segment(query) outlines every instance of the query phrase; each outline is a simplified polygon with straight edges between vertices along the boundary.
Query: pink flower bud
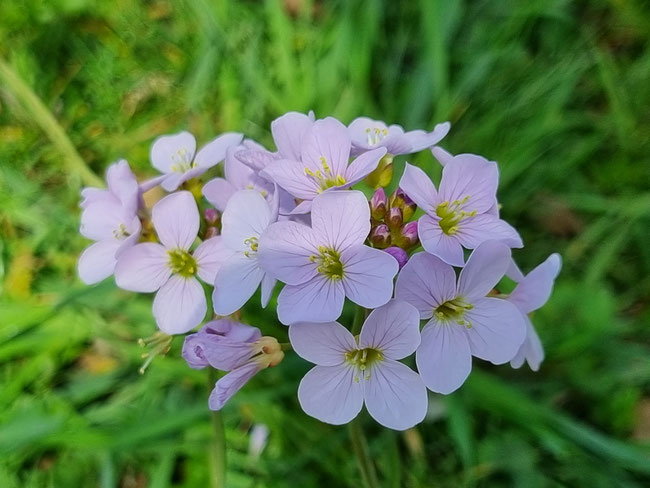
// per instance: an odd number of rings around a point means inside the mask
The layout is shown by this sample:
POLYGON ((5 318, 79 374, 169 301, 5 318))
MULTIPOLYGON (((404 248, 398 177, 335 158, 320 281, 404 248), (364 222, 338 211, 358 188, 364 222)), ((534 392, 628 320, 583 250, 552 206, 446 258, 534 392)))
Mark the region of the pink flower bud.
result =
POLYGON ((208 227, 205 232, 203 239, 203 241, 216 236, 220 233, 216 227, 208 227))
POLYGON ((370 235, 370 240, 372 244, 375 248, 383 249, 391 245, 391 235, 388 226, 384 224, 380 224, 372 229, 370 235))
POLYGON ((219 220, 220 217, 219 213, 216 209, 212 208, 207 208, 204 212, 204 218, 207 223, 211 225, 215 225, 219 220))
POLYGON ((403 223, 403 216, 402 209, 397 207, 391 207, 385 219, 386 223, 390 229, 394 231, 399 229, 403 223))
POLYGON ((381 221, 384 217, 386 213, 387 207, 388 202, 387 197, 383 188, 378 188, 374 193, 370 201, 371 216, 374 220, 381 221))
POLYGON ((399 247, 390 247, 384 250, 396 259, 398 263, 400 271, 405 264, 406 264, 408 260, 408 256, 405 250, 399 247))
POLYGON ((417 207, 414 201, 400 188, 398 188, 391 198, 390 207, 396 207, 402 209, 403 217, 404 220, 407 221, 413 216, 417 207))

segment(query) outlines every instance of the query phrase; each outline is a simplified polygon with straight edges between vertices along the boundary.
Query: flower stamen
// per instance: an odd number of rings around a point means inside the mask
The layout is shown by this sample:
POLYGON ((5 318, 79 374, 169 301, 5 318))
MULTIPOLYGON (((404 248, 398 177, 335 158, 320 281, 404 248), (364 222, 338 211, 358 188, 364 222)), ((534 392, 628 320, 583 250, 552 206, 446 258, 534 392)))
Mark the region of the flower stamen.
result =
POLYGON ((322 169, 318 169, 315 171, 307 167, 304 168, 304 174, 312 178, 312 179, 319 187, 317 191, 319 194, 330 188, 344 185, 347 181, 341 174, 334 175, 324 156, 320 156, 320 160, 322 169))
POLYGON ((314 255, 310 256, 309 260, 314 263, 318 263, 317 271, 322 274, 333 280, 342 280, 344 273, 344 267, 342 261, 341 263, 340 254, 336 250, 322 246, 319 246, 318 250, 320 254, 319 256, 314 255))
POLYGON ((447 235, 453 235, 457 233, 459 229, 459 225, 464 219, 473 217, 477 214, 477 210, 467 211, 461 208, 469 201, 470 197, 468 194, 467 196, 460 200, 455 200, 451 203, 447 201, 443 202, 437 206, 436 211, 437 216, 440 217, 440 221, 438 222, 443 232, 447 235))

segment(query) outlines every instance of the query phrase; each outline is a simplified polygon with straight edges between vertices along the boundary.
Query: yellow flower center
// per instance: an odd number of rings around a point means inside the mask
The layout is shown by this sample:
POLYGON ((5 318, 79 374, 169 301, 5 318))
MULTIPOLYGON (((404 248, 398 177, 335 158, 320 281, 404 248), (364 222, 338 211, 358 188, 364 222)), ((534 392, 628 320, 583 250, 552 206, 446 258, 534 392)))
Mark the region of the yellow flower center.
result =
POLYGON ((347 363, 353 366, 357 369, 357 373, 354 378, 356 382, 359 382, 359 374, 366 380, 370 380, 370 374, 369 369, 375 364, 383 360, 384 357, 381 351, 373 348, 366 348, 362 349, 358 349, 346 352, 345 355, 345 359, 347 363))
POLYGON ((439 321, 453 321, 460 325, 468 328, 472 328, 472 323, 464 318, 465 312, 474 308, 472 304, 468 303, 463 297, 457 297, 448 301, 447 301, 440 305, 434 310, 434 314, 439 321))
POLYGON ((443 232, 447 235, 453 235, 457 233, 459 229, 459 225, 462 220, 476 216, 476 210, 470 211, 465 211, 462 207, 469 201, 470 197, 469 195, 460 200, 456 200, 450 203, 447 201, 443 202, 437 206, 436 211, 437 216, 440 217, 439 224, 443 232))
POLYGON ((248 247, 248 250, 244 251, 244 255, 249 258, 253 255, 257 253, 259 244, 258 238, 254 236, 253 236, 244 240, 244 244, 248 247))
POLYGON ((120 224, 118 228, 113 230, 112 232, 115 238, 119 240, 123 240, 130 236, 130 234, 126 229, 125 225, 124 224, 120 224))
POLYGON ((174 172, 178 172, 183 173, 195 167, 195 163, 189 160, 189 151, 185 148, 181 148, 175 153, 171 155, 173 163, 171 166, 171 170, 174 172))
POLYGON ((320 193, 330 188, 343 185, 346 183, 346 179, 340 174, 334 175, 325 157, 321 156, 320 158, 322 169, 314 171, 306 167, 304 170, 305 175, 309 176, 319 186, 317 192, 320 193))
POLYGON ((197 265, 196 261, 188 251, 181 249, 167 250, 169 258, 168 265, 174 274, 178 274, 187 278, 194 276, 197 271, 197 265))
POLYGON ((322 274, 333 280, 342 280, 344 273, 344 266, 340 259, 340 253, 331 248, 327 248, 323 246, 319 246, 318 248, 320 255, 313 255, 310 257, 310 261, 318 264, 317 271, 322 274))

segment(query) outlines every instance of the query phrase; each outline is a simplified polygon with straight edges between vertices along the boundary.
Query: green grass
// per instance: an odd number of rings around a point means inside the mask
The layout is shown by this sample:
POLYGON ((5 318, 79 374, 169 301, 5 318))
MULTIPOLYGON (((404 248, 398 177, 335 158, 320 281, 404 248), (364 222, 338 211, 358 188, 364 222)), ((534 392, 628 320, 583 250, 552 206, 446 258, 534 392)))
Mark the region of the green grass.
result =
MULTIPOLYGON (((475 362, 475 372, 461 390, 448 397, 432 395, 429 420, 405 435, 386 430, 362 418, 384 487, 544 487, 548 486, 641 487, 650 484, 650 15, 650 6, 641 0, 442 1, 253 1, 3 0, 0 8, 0 487, 80 486, 208 486, 211 431, 206 373, 188 369, 180 357, 180 339, 141 376, 139 339, 155 331, 149 297, 122 292, 110 281, 85 288, 75 275, 76 258, 87 242, 77 234, 79 190, 117 158, 126 157, 142 178, 153 174, 147 155, 154 136, 187 128, 203 142, 223 130, 239 130, 270 146, 269 122, 287 110, 315 110, 317 116, 335 115, 346 123, 360 114, 415 128, 450 119, 453 128, 443 145, 452 152, 476 152, 500 163, 502 215, 520 229, 527 248, 514 254, 526 271, 556 250, 564 256, 564 267, 551 301, 533 316, 548 354, 539 374, 475 362)), ((346 429, 323 425, 300 412, 295 387, 309 365, 290 354, 282 364, 257 376, 225 409, 230 487, 358 487, 360 482, 346 429), (257 422, 270 428, 269 446, 256 461, 247 454, 249 429, 257 422)), ((247 320, 277 334, 286 333, 270 314, 252 307, 247 320)), ((421 154, 414 160, 432 172, 437 169, 431 155, 421 154)))

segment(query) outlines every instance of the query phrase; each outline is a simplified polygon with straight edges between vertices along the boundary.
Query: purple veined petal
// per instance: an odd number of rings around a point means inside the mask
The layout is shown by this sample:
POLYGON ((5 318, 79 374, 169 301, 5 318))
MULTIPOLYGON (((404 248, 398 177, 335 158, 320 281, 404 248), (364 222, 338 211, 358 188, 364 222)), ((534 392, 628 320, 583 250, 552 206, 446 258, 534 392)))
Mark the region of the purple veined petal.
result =
POLYGON ((495 204, 499 176, 497 164, 477 155, 469 154, 461 154, 456 156, 444 166, 439 187, 439 197, 441 202, 448 202, 461 201, 467 198, 467 202, 461 205, 462 209, 468 212, 475 211, 479 214, 484 213, 495 204))
POLYGON ((202 189, 202 193, 211 205, 221 212, 224 211, 229 200, 237 190, 234 185, 225 179, 221 178, 214 178, 205 184, 202 189))
POLYGON ((218 370, 229 371, 238 367, 249 361, 255 353, 254 346, 251 342, 234 341, 224 336, 203 333, 199 332, 186 337, 183 346, 182 356, 190 366, 197 370, 209 365, 218 370))
POLYGON ((182 191, 168 195, 155 204, 152 210, 152 221, 160 241, 167 249, 182 249, 187 250, 195 240, 197 236, 200 224, 200 217, 196 203, 191 193, 187 191, 182 191))
POLYGON ((162 245, 155 243, 140 243, 122 252, 115 267, 115 280, 118 287, 126 290, 140 292, 152 292, 157 290, 169 280, 171 273, 167 251, 162 245))
POLYGON ((149 179, 141 183, 139 188, 141 195, 160 185, 168 176, 167 174, 163 174, 149 179))
POLYGON ((228 148, 239 145, 243 138, 243 135, 239 133, 224 133, 205 145, 199 150, 194 159, 194 165, 197 167, 206 169, 216 165, 225 159, 228 148))
POLYGON ((246 342, 251 343, 259 340, 262 336, 260 330, 256 327, 241 323, 231 319, 226 318, 223 318, 207 322, 198 332, 210 336, 216 336, 223 337, 233 342, 246 342))
POLYGON ((441 147, 436 146, 431 148, 431 151, 433 155, 440 163, 443 167, 452 160, 454 156, 450 153, 441 147))
POLYGON ((496 240, 504 242, 508 247, 515 248, 519 248, 523 247, 523 243, 517 231, 508 223, 492 215, 484 214, 468 218, 462 221, 457 232, 456 236, 463 246, 469 249, 474 249, 483 242, 490 240, 496 240))
POLYGON ((359 348, 371 348, 379 350, 386 358, 394 360, 401 359, 415 352, 420 343, 420 314, 415 307, 403 301, 391 300, 386 304, 372 311, 365 321, 359 337, 359 348))
POLYGON ((527 314, 542 307, 549 299, 553 288, 554 282, 561 268, 561 257, 556 252, 548 257, 545 261, 532 270, 528 275, 524 277, 510 295, 507 300, 517 306, 523 313, 527 314))
POLYGON ((464 319, 470 322, 471 326, 465 330, 469 341, 472 354, 477 357, 491 362, 495 364, 503 364, 514 358, 524 341, 526 334, 526 326, 523 314, 512 304, 503 299, 495 298, 481 298, 472 302, 474 308, 465 312, 464 319))
POLYGON ((418 370, 427 388, 438 393, 449 394, 458 389, 465 381, 469 375, 472 365, 471 352, 468 338, 463 327, 454 323, 440 323, 433 319, 423 328, 421 335, 421 344, 416 352, 416 362, 418 370))
POLYGON ((420 168, 406 163, 404 172, 399 184, 400 188, 421 208, 428 214, 435 214, 435 208, 439 200, 437 191, 428 175, 420 168))
POLYGON ((173 172, 165 175, 160 184, 163 189, 168 192, 173 192, 183 183, 189 179, 187 176, 187 172, 173 172))
POLYGON ((264 309, 268 304, 273 292, 273 290, 277 282, 277 280, 269 275, 265 273, 262 279, 261 286, 261 305, 264 309))
POLYGON ((305 136, 308 133, 314 122, 308 115, 296 112, 289 112, 271 122, 271 130, 273 138, 279 153, 285 158, 289 159, 300 160, 301 150, 305 136))
POLYGON ((321 275, 317 275, 308 282, 297 285, 286 285, 279 294, 277 311, 279 320, 285 325, 289 325, 299 322, 329 322, 337 320, 342 313, 345 297, 344 288, 340 281, 330 279, 321 275))
POLYGON ((370 212, 368 202, 363 193, 359 191, 349 191, 334 191, 324 192, 314 199, 311 213, 312 227, 320 243, 341 252, 355 245, 363 244, 370 231, 370 212))
POLYGON ((511 255, 510 249, 504 244, 498 241, 487 241, 478 246, 471 254, 465 266, 459 275, 458 284, 458 294, 466 298, 482 297, 486 296, 496 285, 503 277, 509 266, 511 255))
POLYGON ((506 276, 514 281, 518 283, 524 279, 524 275, 514 260, 515 259, 511 259, 510 266, 506 272, 506 276))
POLYGON ((398 276, 395 287, 395 295, 396 299, 404 301, 416 307, 420 314, 420 319, 428 319, 432 317, 434 309, 445 302, 456 298, 456 275, 452 267, 433 255, 423 252, 413 255, 404 267, 398 276))
POLYGON ((204 290, 198 280, 193 277, 187 278, 177 274, 171 277, 157 292, 153 302, 153 314, 160 330, 168 334, 183 334, 200 324, 206 314, 207 306, 204 290))
POLYGON ((293 208, 289 213, 289 215, 302 215, 309 214, 311 211, 313 202, 311 201, 313 200, 304 200, 293 208))
POLYGON ((511 367, 517 369, 521 367, 525 361, 534 372, 538 371, 545 355, 543 347, 539 337, 534 328, 532 323, 526 315, 524 318, 527 325, 527 331, 526 338, 515 356, 510 362, 511 367))
POLYGON ((320 187, 316 181, 305 173, 307 165, 297 160, 281 159, 271 163, 259 174, 272 181, 295 197, 300 199, 311 200, 319 193, 320 187))
POLYGON ((453 266, 463 267, 465 264, 463 248, 456 235, 448 235, 443 232, 437 220, 428 215, 423 215, 418 222, 418 235, 424 249, 429 253, 440 258, 444 262, 453 266))
POLYGON ((254 251, 250 238, 258 239, 269 225, 271 216, 268 203, 260 193, 254 190, 240 190, 231 197, 222 217, 222 232, 223 240, 230 249, 241 252, 254 251))
POLYGON ((345 353, 358 350, 356 341, 352 334, 347 329, 337 322, 330 322, 326 323, 300 323, 292 324, 289 329, 289 339, 295 352, 304 359, 320 366, 336 366, 345 363, 345 353))
POLYGON ((80 233, 85 237, 97 241, 115 239, 115 233, 120 227, 133 219, 134 213, 130 213, 116 200, 101 200, 90 204, 83 210, 81 218, 80 233))
MULTIPOLYGON (((278 194, 279 202, 279 215, 286 215, 290 213, 296 206, 296 202, 293 196, 285 190, 274 184, 275 188, 274 192, 278 194)), ((308 210, 311 211, 311 206, 308 210)))
POLYGON ((249 362, 239 368, 233 370, 218 380, 209 398, 209 406, 211 410, 216 411, 221 410, 227 401, 235 394, 256 374, 260 371, 260 366, 255 362, 249 362))
POLYGON ((309 415, 323 422, 335 425, 341 425, 349 422, 359 414, 363 405, 363 382, 355 380, 357 376, 354 368, 346 365, 336 366, 316 366, 303 377, 298 388, 298 398, 303 411, 309 415))
POLYGON ((382 250, 371 248, 362 244, 350 247, 341 253, 341 262, 343 263, 344 275, 341 281, 347 297, 353 302, 365 308, 375 308, 388 302, 393 295, 393 279, 399 269, 397 261, 391 256, 382 250))
POLYGON ((405 154, 418 152, 435 145, 441 141, 448 133, 451 127, 449 122, 445 122, 436 125, 433 131, 429 132, 419 130, 406 132, 402 137, 402 139, 407 148, 407 152, 391 152, 391 154, 405 154))
POLYGON ((350 165, 345 170, 345 178, 346 182, 345 187, 351 186, 359 182, 368 176, 373 171, 376 169, 381 159, 386 153, 386 149, 382 147, 365 152, 354 159, 350 165))
POLYGON ((175 167, 185 166, 189 167, 193 161, 196 148, 196 141, 193 135, 186 130, 177 134, 161 136, 155 140, 152 146, 150 156, 152 164, 154 167, 163 173, 172 173, 175 167))
POLYGON ((287 221, 282 221, 270 225, 260 238, 258 252, 258 259, 262 269, 278 280, 291 285, 303 283, 315 277, 317 265, 309 257, 319 255, 318 244, 311 228, 305 225, 287 221))
POLYGON ((233 313, 240 309, 252 296, 259 286, 264 276, 264 271, 260 268, 257 260, 254 256, 248 257, 242 253, 235 253, 222 265, 216 277, 213 295, 213 305, 215 313, 219 315, 228 315, 233 313))
POLYGON ((89 285, 97 283, 112 275, 115 267, 116 261, 115 255, 117 250, 120 246, 121 242, 115 239, 100 241, 93 244, 84 250, 79 259, 78 264, 78 273, 80 278, 84 283, 89 285))
POLYGON ((242 163, 255 171, 260 171, 279 158, 279 157, 276 153, 272 153, 264 149, 246 149, 235 152, 235 157, 242 163))
POLYGON ((269 224, 277 221, 279 217, 280 211, 280 188, 276 184, 272 184, 272 188, 270 198, 267 195, 266 199, 268 203, 269 207, 270 214, 269 219, 269 224))
POLYGON ((366 408, 370 414, 377 422, 386 427, 397 430, 405 430, 423 421, 426 415, 428 403, 428 398, 425 384, 420 376, 404 364, 390 359, 385 359, 369 369, 369 378, 365 380, 364 389, 364 396, 366 408))
POLYGON ((202 242, 192 254, 197 264, 197 274, 201 280, 210 285, 214 284, 218 272, 224 263, 233 255, 233 251, 226 246, 223 240, 222 236, 215 236, 202 242))
POLYGON ((345 176, 350 155, 351 145, 350 137, 346 127, 340 122, 331 116, 313 123, 310 129, 304 136, 301 148, 301 161, 314 170, 319 170, 323 171, 324 167, 323 162, 323 158, 330 169, 334 178, 338 175, 345 176))

